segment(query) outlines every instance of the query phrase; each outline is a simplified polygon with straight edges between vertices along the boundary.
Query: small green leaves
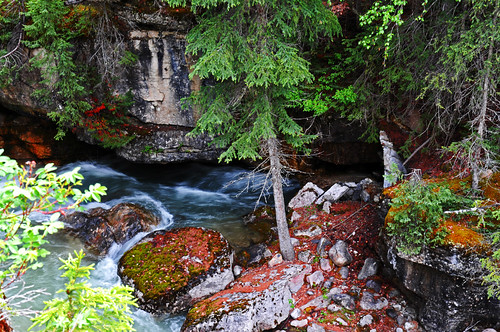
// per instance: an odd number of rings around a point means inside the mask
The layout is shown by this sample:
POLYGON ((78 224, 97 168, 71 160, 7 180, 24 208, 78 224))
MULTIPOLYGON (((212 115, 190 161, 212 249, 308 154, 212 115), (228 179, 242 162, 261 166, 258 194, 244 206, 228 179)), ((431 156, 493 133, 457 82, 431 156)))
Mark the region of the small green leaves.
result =
POLYGON ((63 223, 58 220, 62 211, 77 208, 82 201, 100 200, 102 195, 106 195, 106 188, 99 184, 92 185, 84 194, 79 190, 72 187, 81 184, 83 176, 78 173, 78 169, 59 175, 55 174, 56 166, 49 164, 35 170, 35 163, 30 163, 23 167, 19 167, 16 162, 5 156, 0 155, 0 175, 5 181, 0 189, 0 231, 2 235, 0 239, 0 262, 3 268, 0 274, 0 295, 4 296, 4 288, 19 279, 28 269, 36 269, 42 266, 38 259, 50 253, 41 247, 46 241, 47 235, 52 234, 63 228, 63 223), (42 213, 48 215, 46 220, 42 222, 32 222, 29 217, 33 213, 42 213), (70 197, 74 199, 74 203, 68 205, 70 197))
POLYGON ((70 253, 67 260, 60 259, 63 264, 60 269, 65 271, 61 276, 68 279, 64 289, 58 291, 67 295, 66 299, 58 298, 45 302, 46 306, 40 314, 33 319, 33 324, 29 330, 37 326, 44 327, 46 331, 61 332, 74 330, 89 331, 133 331, 133 319, 129 316, 130 310, 129 306, 137 306, 132 294, 133 289, 127 286, 115 286, 109 289, 103 288, 91 288, 86 281, 77 281, 82 278, 88 279, 94 264, 82 267, 83 251, 75 252, 75 258, 70 253))

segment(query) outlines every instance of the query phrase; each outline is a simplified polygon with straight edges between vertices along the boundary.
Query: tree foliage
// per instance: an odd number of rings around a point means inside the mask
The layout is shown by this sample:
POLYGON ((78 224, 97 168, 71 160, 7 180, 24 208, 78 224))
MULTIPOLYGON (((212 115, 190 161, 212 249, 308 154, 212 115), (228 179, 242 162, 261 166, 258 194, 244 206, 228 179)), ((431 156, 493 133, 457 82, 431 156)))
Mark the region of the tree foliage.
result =
MULTIPOLYGON (((108 2, 104 1, 90 5, 72 4, 63 0, 1 0, 0 6, 0 86, 5 87, 12 83, 21 70, 36 70, 41 76, 40 82, 33 82, 35 88, 34 97, 49 110, 48 115, 57 124, 59 129, 56 139, 62 138, 69 127, 85 127, 84 113, 94 109, 96 98, 103 99, 111 93, 112 87, 110 83, 121 72, 116 68, 123 68, 130 64, 130 54, 126 53, 122 35, 108 14, 108 2), (81 37, 94 36, 94 48, 82 52, 88 52, 85 62, 75 51, 81 37), (28 60, 28 51, 33 54, 28 60)), ((128 133, 120 128, 109 127, 112 132, 118 130, 123 134, 128 133)), ((132 137, 127 140, 114 140, 122 145, 127 143, 132 137)), ((109 137, 104 135, 96 141, 103 141, 109 137)))
MULTIPOLYGON (((190 2, 192 11, 198 14, 198 23, 187 35, 187 52, 195 56, 197 62, 193 65, 191 75, 213 81, 190 98, 190 104, 203 112, 192 134, 208 133, 213 136, 213 145, 225 149, 219 159, 227 162, 236 159, 259 159, 266 155, 270 157, 273 187, 281 249, 284 258, 290 260, 293 256, 284 211, 281 176, 282 164, 277 155, 279 151, 277 139, 282 139, 295 149, 303 149, 315 136, 306 134, 286 110, 291 104, 290 97, 298 85, 312 82, 313 76, 309 69, 310 64, 304 56, 304 47, 311 47, 322 37, 331 38, 340 33, 340 27, 335 15, 325 7, 322 1, 314 0, 297 1, 287 0, 199 0, 190 2)), ((188 1, 176 0, 165 0, 170 6, 186 6, 188 1)))
POLYGON ((0 261, 0 318, 3 319, 10 314, 15 313, 12 304, 6 295, 6 291, 19 281, 27 270, 40 268, 43 264, 38 260, 50 253, 42 247, 47 241, 45 237, 56 232, 64 226, 58 219, 60 214, 73 209, 78 209, 81 203, 89 201, 100 201, 101 196, 106 193, 106 188, 98 184, 91 185, 88 189, 82 190, 78 188, 82 183, 83 176, 78 173, 78 168, 66 173, 59 174, 55 173, 56 168, 51 163, 41 168, 36 168, 34 163, 29 163, 21 167, 14 160, 2 155, 0 149, 0 177, 2 181, 0 192, 0 261), (33 221, 32 217, 37 214, 46 215, 41 221, 33 221))
POLYGON ((0 230, 2 234, 0 241, 0 263, 2 268, 0 274, 0 294, 5 296, 4 289, 17 280, 29 269, 37 269, 43 265, 37 259, 47 255, 48 251, 40 247, 46 242, 45 237, 63 227, 62 223, 57 221, 59 215, 65 211, 78 208, 81 203, 92 200, 100 201, 101 196, 105 194, 106 188, 99 184, 91 185, 88 190, 82 191, 76 187, 81 186, 82 175, 78 173, 78 167, 72 171, 58 175, 55 173, 56 167, 49 163, 45 167, 36 169, 34 163, 28 163, 25 167, 20 167, 17 162, 5 156, 0 156, 0 177, 5 180, 0 191, 0 230), (39 223, 31 221, 30 216, 35 213, 49 214, 50 219, 39 223))
POLYGON ((133 289, 127 286, 118 285, 108 289, 99 287, 95 288, 90 287, 86 281, 77 281, 81 278, 88 279, 93 266, 84 266, 80 265, 85 254, 81 251, 75 254, 74 258, 70 253, 67 260, 60 259, 63 264, 60 269, 66 270, 61 276, 68 279, 64 289, 57 291, 66 294, 66 298, 55 298, 47 302, 44 309, 37 317, 33 319, 34 323, 30 330, 38 326, 43 326, 45 331, 59 332, 70 331, 108 331, 112 332, 133 331, 133 320, 128 314, 130 310, 129 305, 136 306, 132 293, 133 289))

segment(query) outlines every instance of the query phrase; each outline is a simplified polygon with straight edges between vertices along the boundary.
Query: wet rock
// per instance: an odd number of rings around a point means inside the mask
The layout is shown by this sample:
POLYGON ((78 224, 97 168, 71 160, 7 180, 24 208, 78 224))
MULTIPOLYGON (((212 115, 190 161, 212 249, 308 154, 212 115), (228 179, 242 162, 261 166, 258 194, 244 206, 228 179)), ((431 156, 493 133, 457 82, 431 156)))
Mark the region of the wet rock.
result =
POLYGON ((342 267, 347 265, 351 263, 353 259, 350 253, 349 252, 347 245, 344 241, 340 240, 338 240, 335 244, 329 251, 329 254, 328 252, 330 258, 336 266, 342 267))
POLYGON ((324 281, 324 276, 322 272, 320 271, 316 271, 310 275, 306 277, 307 282, 309 283, 310 287, 313 287, 321 285, 324 281))
POLYGON ((331 241, 328 239, 324 237, 322 237, 319 241, 317 245, 316 252, 318 256, 323 257, 327 257, 328 254, 327 253, 326 247, 332 245, 331 241))
POLYGON ((308 182, 290 201, 288 205, 289 209, 295 209, 301 207, 312 205, 320 195, 324 194, 324 190, 323 190, 311 182, 308 182))
POLYGON ((353 297, 347 294, 336 294, 332 296, 332 299, 335 303, 340 305, 349 310, 354 310, 355 308, 355 301, 353 297))
POLYGON ((328 272, 332 270, 332 268, 330 264, 330 260, 325 258, 321 258, 320 261, 320 267, 322 271, 328 272))
POLYGON ((306 319, 302 319, 304 320, 294 320, 289 324, 293 327, 300 328, 304 327, 308 325, 308 320, 306 319))
MULTIPOLYGON (((216 161, 221 151, 210 146, 210 138, 206 135, 202 135, 194 137, 188 135, 191 130, 187 128, 178 128, 167 125, 163 125, 164 129, 158 129, 159 125, 154 125, 148 131, 136 136, 133 140, 122 147, 115 150, 115 153, 120 157, 132 162, 139 163, 158 164, 188 162, 191 161, 216 161)), ((93 145, 93 140, 87 140, 83 137, 79 138, 93 145)))
POLYGON ((140 232, 150 231, 154 225, 159 224, 159 219, 153 213, 138 205, 130 203, 120 203, 109 209, 97 208, 91 209, 86 212, 75 212, 66 216, 62 219, 65 224, 65 230, 80 239, 91 252, 99 256, 105 256, 110 248, 115 243, 121 244, 131 239, 140 232))
MULTIPOLYGON (((3 154, 17 161, 21 165, 29 161, 33 161, 44 164, 53 163, 56 165, 62 165, 76 160, 91 159, 106 152, 94 146, 91 146, 79 141, 71 132, 67 133, 63 139, 59 140, 54 139, 57 133, 57 127, 55 123, 47 119, 43 119, 39 117, 33 117, 12 112, 5 110, 0 104, 0 148, 5 150, 3 154)), ((2 93, 0 90, 0 100, 2 93)))
POLYGON ((360 319, 359 324, 362 328, 363 327, 367 326, 373 323, 373 319, 374 320, 372 315, 367 315, 365 316, 364 316, 360 319))
POLYGON ((379 310, 383 309, 388 306, 388 302, 386 298, 381 298, 375 299, 374 295, 370 292, 366 291, 364 291, 362 297, 360 301, 360 305, 362 309, 367 310, 379 310))
POLYGON ((259 266, 265 263, 266 259, 272 255, 266 245, 262 244, 257 244, 239 251, 236 255, 236 259, 235 262, 240 265, 244 267, 252 267, 259 266))
POLYGON ((321 326, 314 323, 312 325, 308 326, 307 331, 308 332, 325 332, 325 329, 321 326))
POLYGON ((302 315, 302 311, 298 308, 295 308, 290 314, 290 315, 293 319, 297 319, 298 318, 302 315))
POLYGON ((269 243, 277 239, 277 233, 272 229, 276 226, 275 215, 275 210, 269 206, 260 206, 252 212, 248 214, 243 217, 243 222, 249 229, 253 235, 251 239, 253 243, 257 244, 262 243, 269 243))
POLYGON ((123 255, 118 264, 118 273, 124 284, 133 287, 135 296, 141 309, 155 314, 172 313, 178 313, 186 310, 197 301, 207 297, 225 288, 234 278, 232 271, 232 251, 228 243, 219 232, 202 228, 193 228, 189 227, 170 230, 160 230, 147 235, 123 255))
POLYGON ((366 259, 365 260, 364 264, 359 274, 358 275, 358 279, 361 280, 368 278, 368 277, 376 275, 378 269, 379 263, 376 259, 370 257, 366 259))
POLYGON ((294 293, 298 292, 305 282, 305 276, 313 271, 311 265, 306 265, 306 267, 299 273, 295 276, 290 279, 289 284, 290 290, 293 294, 294 293))
POLYGON ((377 282, 373 280, 368 280, 366 283, 366 287, 370 289, 372 289, 377 293, 379 293, 381 291, 381 287, 380 283, 377 282))
POLYGON ((313 237, 318 236, 322 234, 322 230, 319 226, 315 225, 312 226, 306 230, 304 230, 298 229, 294 230, 294 235, 297 236, 302 236, 313 237))
POLYGON ((336 183, 332 186, 317 199, 315 203, 319 205, 324 203, 326 201, 333 203, 338 201, 338 200, 344 196, 349 189, 349 187, 342 185, 338 183, 336 183))
POLYGON ((283 261, 282 255, 281 254, 277 254, 268 262, 268 266, 271 267, 273 267, 282 263, 283 261))
POLYGON ((348 278, 349 270, 348 268, 344 266, 345 267, 340 268, 339 273, 341 277, 341 278, 346 279, 348 278))
POLYGON ((227 289, 195 304, 189 311, 180 331, 227 331, 250 332, 267 330, 276 328, 279 324, 288 318, 291 310, 290 303, 292 299, 289 284, 290 279, 308 270, 306 265, 289 264, 285 266, 281 265, 274 269, 260 269, 251 270, 241 276, 227 289))
POLYGON ((308 250, 303 250, 299 252, 297 256, 299 260, 305 263, 311 263, 312 259, 311 252, 308 250))

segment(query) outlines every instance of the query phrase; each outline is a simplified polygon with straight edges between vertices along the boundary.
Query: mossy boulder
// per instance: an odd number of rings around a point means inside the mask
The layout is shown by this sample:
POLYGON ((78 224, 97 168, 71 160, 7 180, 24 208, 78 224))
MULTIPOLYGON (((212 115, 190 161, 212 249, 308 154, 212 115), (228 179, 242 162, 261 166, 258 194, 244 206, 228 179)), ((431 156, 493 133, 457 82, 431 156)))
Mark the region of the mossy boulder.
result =
POLYGON ((229 244, 219 232, 203 228, 188 227, 170 230, 161 230, 153 232, 145 237, 123 255, 119 262, 118 273, 124 283, 136 289, 134 293, 141 309, 155 314, 176 313, 187 311, 195 302, 203 299, 225 288, 234 278, 232 271, 233 252, 229 244))
POLYGON ((159 218, 151 212, 144 208, 138 205, 130 203, 121 203, 114 206, 110 209, 97 208, 91 209, 86 212, 76 212, 69 215, 64 218, 65 226, 65 230, 82 240, 88 249, 95 254, 99 256, 106 255, 110 247, 115 243, 121 244, 129 240, 140 232, 150 231, 152 227, 159 224, 159 218))

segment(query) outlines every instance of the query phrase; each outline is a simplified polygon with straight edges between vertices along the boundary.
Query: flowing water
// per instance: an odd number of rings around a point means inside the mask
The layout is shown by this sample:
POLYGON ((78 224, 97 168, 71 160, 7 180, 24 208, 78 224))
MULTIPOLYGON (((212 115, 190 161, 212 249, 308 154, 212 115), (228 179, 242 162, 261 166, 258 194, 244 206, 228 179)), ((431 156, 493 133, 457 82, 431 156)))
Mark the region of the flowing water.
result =
MULTIPOLYGON (((218 230, 235 246, 249 245, 251 241, 251 233, 242 224, 242 216, 252 211, 260 195, 265 178, 264 174, 253 174, 247 170, 237 167, 194 164, 170 165, 135 165, 120 161, 82 162, 70 164, 60 168, 60 172, 78 167, 85 178, 84 186, 98 182, 108 187, 108 194, 101 203, 90 203, 85 206, 91 208, 99 206, 107 208, 122 202, 137 203, 152 211, 162 219, 158 228, 174 228, 188 226, 202 226, 218 230)), ((47 294, 37 297, 32 303, 32 309, 37 310, 43 309, 43 301, 53 298, 56 291, 64 287, 64 279, 60 278, 60 258, 66 259, 68 254, 83 247, 79 241, 61 232, 49 238, 50 244, 45 247, 52 253, 43 260, 44 264, 43 268, 29 272, 24 276, 25 286, 33 285, 35 289, 44 288, 47 294)), ((121 283, 117 273, 117 263, 122 254, 145 234, 138 234, 134 239, 122 245, 115 245, 107 256, 99 261, 89 255, 85 259, 86 264, 96 264, 90 280, 91 285, 97 287, 110 287, 121 283)), ((134 327, 137 331, 151 332, 160 331, 179 331, 184 320, 184 316, 155 317, 141 310, 133 309, 134 327)), ((26 331, 31 324, 29 317, 14 317, 12 323, 16 331, 26 331)), ((297 183, 291 181, 285 188, 285 194, 291 194, 298 189, 297 183)), ((263 201, 269 200, 269 195, 263 195, 263 201)), ((15 294, 15 289, 9 293, 15 294)))

